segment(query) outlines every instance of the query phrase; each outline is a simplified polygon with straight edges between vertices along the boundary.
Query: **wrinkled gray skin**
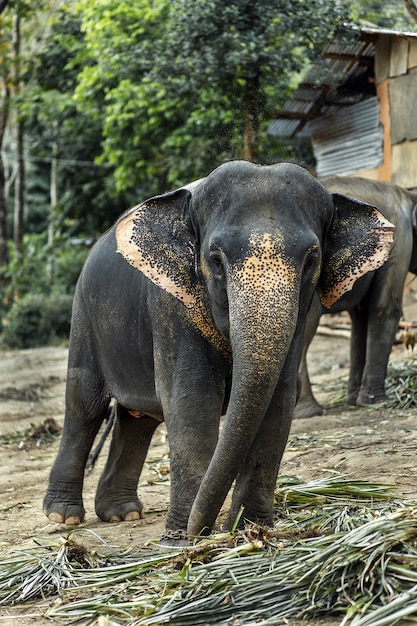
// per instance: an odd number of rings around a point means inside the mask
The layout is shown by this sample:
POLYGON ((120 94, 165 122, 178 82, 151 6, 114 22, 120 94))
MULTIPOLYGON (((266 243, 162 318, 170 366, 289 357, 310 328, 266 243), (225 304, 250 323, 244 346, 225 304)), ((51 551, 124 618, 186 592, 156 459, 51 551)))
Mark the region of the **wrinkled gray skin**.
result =
POLYGON ((306 354, 317 328, 321 314, 328 312, 336 313, 348 310, 352 321, 352 328, 350 352, 350 372, 347 397, 348 405, 372 405, 386 400, 385 381, 388 361, 402 312, 402 298, 407 272, 417 273, 417 233, 416 226, 417 204, 417 190, 408 190, 392 184, 353 177, 332 176, 321 179, 329 191, 342 193, 376 206, 387 219, 395 225, 394 243, 388 259, 382 267, 358 280, 351 291, 347 293, 327 311, 322 307, 318 297, 314 298, 308 314, 305 344, 300 369, 301 391, 293 417, 304 418, 322 414, 324 409, 313 396, 307 367, 306 354))
POLYGON ((235 484, 229 520, 232 525, 242 504, 245 518, 270 524, 273 517, 273 491, 296 400, 298 371, 307 309, 317 286, 323 301, 331 302, 360 275, 385 261, 392 239, 392 228, 374 208, 331 194, 305 170, 291 163, 262 167, 239 161, 222 165, 204 179, 186 188, 151 199, 128 212, 94 246, 80 277, 75 294, 69 351, 65 420, 61 444, 44 501, 45 514, 53 521, 76 525, 84 519, 82 496, 84 466, 112 396, 119 404, 108 459, 96 493, 96 513, 103 521, 133 520, 143 516, 143 507, 137 496, 137 484, 152 435, 164 418, 170 445, 171 493, 166 530, 181 531, 191 537, 210 531, 234 479, 235 484), (219 417, 225 413, 224 426, 219 437, 219 417))

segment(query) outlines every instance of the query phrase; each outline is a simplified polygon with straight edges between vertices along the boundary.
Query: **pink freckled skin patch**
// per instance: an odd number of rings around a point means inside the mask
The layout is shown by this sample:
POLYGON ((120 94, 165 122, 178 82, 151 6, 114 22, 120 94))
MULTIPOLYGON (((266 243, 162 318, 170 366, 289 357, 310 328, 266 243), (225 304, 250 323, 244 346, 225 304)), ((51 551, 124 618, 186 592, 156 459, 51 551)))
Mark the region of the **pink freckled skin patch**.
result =
POLYGON ((151 281, 181 301, 185 306, 190 307, 194 306, 195 302, 194 296, 165 272, 156 264, 154 258, 148 253, 143 253, 138 244, 135 238, 136 222, 140 222, 141 214, 145 209, 145 205, 141 205, 118 224, 116 231, 117 245, 118 243, 117 252, 121 254, 129 264, 139 270, 151 281))

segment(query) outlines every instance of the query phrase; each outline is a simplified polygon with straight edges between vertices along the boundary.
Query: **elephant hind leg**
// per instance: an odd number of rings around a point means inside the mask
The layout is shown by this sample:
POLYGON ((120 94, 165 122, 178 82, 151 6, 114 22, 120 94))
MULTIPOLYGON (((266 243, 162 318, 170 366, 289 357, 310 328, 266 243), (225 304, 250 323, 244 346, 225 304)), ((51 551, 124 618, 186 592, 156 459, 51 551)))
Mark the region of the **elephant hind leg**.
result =
POLYGON ((96 494, 95 507, 98 517, 106 522, 131 521, 143 518, 143 506, 137 495, 137 485, 152 437, 157 427, 161 423, 158 419, 140 413, 134 414, 118 403, 112 439, 106 465, 100 479, 96 494))
POLYGON ((300 391, 294 411, 293 415, 294 419, 301 419, 321 415, 324 413, 324 408, 319 403, 313 395, 308 371, 306 355, 306 348, 305 346, 303 353, 299 371, 300 387, 300 391))
POLYGON ((350 356, 350 370, 347 395, 346 401, 348 405, 355 406, 357 405, 358 398, 362 384, 362 378, 367 357, 368 310, 367 303, 361 303, 361 305, 353 308, 350 312, 352 324, 351 333, 350 356))
POLYGON ((106 394, 101 380, 95 373, 73 368, 68 370, 66 397, 66 412, 63 431, 59 451, 50 475, 49 483, 43 504, 43 509, 47 517, 55 523, 64 523, 68 525, 76 525, 84 521, 85 513, 82 498, 82 493, 85 465, 96 435, 106 416, 110 398, 106 394))
POLYGON ((307 316, 304 343, 299 371, 299 393, 297 399, 297 403, 293 415, 294 419, 301 418, 307 418, 323 414, 324 410, 313 395, 308 371, 307 358, 307 352, 316 332, 322 312, 322 308, 319 300, 317 294, 314 294, 307 316))
POLYGON ((385 380, 389 358, 401 316, 401 310, 400 295, 395 303, 394 297, 389 311, 376 308, 371 309, 369 320, 367 340, 366 361, 361 383, 361 388, 357 400, 357 405, 372 405, 381 403, 388 400, 385 388, 385 380))

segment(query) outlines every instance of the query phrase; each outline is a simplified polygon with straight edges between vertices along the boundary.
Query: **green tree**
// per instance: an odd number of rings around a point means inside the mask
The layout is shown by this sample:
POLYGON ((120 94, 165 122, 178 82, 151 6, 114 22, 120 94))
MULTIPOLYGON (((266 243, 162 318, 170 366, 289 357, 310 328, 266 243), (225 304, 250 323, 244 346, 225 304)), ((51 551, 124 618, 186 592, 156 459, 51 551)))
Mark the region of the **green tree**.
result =
POLYGON ((15 247, 16 254, 20 256, 22 247, 25 174, 23 148, 24 144, 23 121, 21 114, 21 105, 24 99, 24 87, 26 71, 25 53, 23 49, 23 38, 25 41, 26 53, 34 54, 34 50, 29 50, 28 41, 33 36, 33 32, 39 25, 38 20, 43 15, 42 10, 47 2, 39 2, 35 9, 29 0, 9 0, 2 3, 0 7, 0 86, 1 90, 0 113, 0 147, 2 151, 2 156, 0 166, 0 266, 5 265, 8 260, 7 238, 8 234, 7 214, 7 196, 6 189, 12 186, 13 177, 15 204, 15 214, 13 219, 15 247), (11 169, 5 168, 4 154, 11 145, 15 155, 9 160, 14 161, 13 174, 10 177, 11 169))
POLYGON ((122 196, 115 191, 112 168, 107 163, 99 164, 94 161, 102 151, 103 120, 95 106, 81 110, 74 98, 78 75, 86 65, 86 45, 79 18, 71 5, 64 4, 52 13, 42 29, 37 30, 31 42, 31 47, 36 50, 27 63, 25 93, 20 104, 20 114, 25 123, 26 161, 28 173, 26 189, 26 233, 47 231, 52 219, 56 233, 63 229, 70 236, 96 236, 109 226, 122 209, 134 200, 132 196, 122 196), (57 180, 54 186, 51 179, 57 180))
MULTIPOLYGON (((115 194, 110 168, 97 165, 93 161, 101 151, 102 123, 78 112, 73 95, 82 66, 84 39, 78 18, 74 16, 71 7, 62 6, 45 13, 35 13, 40 25, 29 13, 21 20, 22 34, 19 78, 22 84, 20 94, 9 90, 11 95, 6 102, 13 114, 8 117, 14 124, 8 125, 7 140, 3 147, 3 154, 8 165, 8 186, 11 190, 8 206, 9 222, 11 226, 13 196, 18 196, 9 173, 24 159, 26 174, 25 197, 25 220, 19 255, 16 245, 4 237, 5 249, 10 251, 10 259, 6 258, 1 269, 0 329, 2 315, 6 314, 9 329, 13 327, 12 320, 16 312, 15 303, 25 298, 27 294, 37 294, 41 300, 50 294, 58 303, 62 301, 66 308, 87 250, 83 243, 87 236, 91 240, 113 222, 127 204, 126 199, 115 194), (17 118, 24 128, 25 150, 17 156, 13 130, 17 118)), ((7 34, 7 67, 10 76, 9 81, 13 87, 10 19, 7 34)), ((28 298, 27 303, 29 308, 35 301, 28 298)), ((6 11, 13 8, 10 0, 6 11)))
POLYGON ((407 10, 414 22, 417 22, 417 5, 412 1, 414 0, 404 0, 404 3, 407 10))
POLYGON ((178 125, 178 118, 182 119, 184 114, 180 104, 167 99, 163 85, 152 82, 148 77, 155 61, 155 42, 159 40, 169 27, 168 16, 169 0, 144 0, 134 3, 103 0, 92 4, 89 0, 80 0, 77 6, 85 35, 86 47, 84 52, 85 66, 80 75, 75 97, 80 110, 103 124, 102 156, 96 161, 113 167, 116 189, 143 196, 156 192, 165 185, 162 144, 164 140, 178 125))
POLYGON ((357 23, 362 20, 381 27, 390 28, 403 29, 408 30, 413 29, 415 25, 412 18, 412 14, 414 3, 410 0, 393 0, 389 3, 384 0, 350 0, 350 17, 353 22, 357 23))
POLYGON ((268 110, 267 87, 272 81, 279 88, 287 88, 292 74, 305 60, 315 57, 335 27, 340 16, 335 3, 322 0, 298 1, 290 4, 286 1, 253 0, 231 0, 227 3, 217 0, 209 0, 203 3, 198 0, 175 0, 172 4, 173 27, 170 31, 171 35, 163 41, 164 60, 175 59, 175 63, 169 62, 156 67, 155 73, 166 80, 174 73, 176 86, 180 83, 186 96, 190 81, 198 103, 198 93, 208 83, 226 97, 239 122, 238 128, 241 139, 241 156, 251 160, 259 158, 259 128, 262 115, 268 110))
POLYGON ((294 69, 319 52, 321 44, 335 27, 338 15, 336 4, 327 0, 298 0, 289 7, 288 2, 263 0, 231 0, 227 4, 220 0, 181 0, 114 4, 109 0, 101 0, 97 3, 81 0, 78 5, 87 42, 88 64, 82 72, 76 94, 83 108, 94 108, 102 118, 104 134, 102 160, 114 166, 116 184, 119 189, 134 189, 152 193, 203 174, 223 160, 235 157, 263 158, 259 151, 259 132, 270 110, 277 106, 277 96, 271 97, 270 83, 285 96, 294 69))
POLYGON ((30 145, 29 157, 38 181, 51 178, 51 174, 56 167, 56 194, 50 186, 43 200, 43 220, 36 218, 41 228, 46 229, 51 219, 55 222, 55 229, 64 229, 73 235, 97 235, 110 225, 127 199, 114 192, 111 168, 95 163, 95 158, 101 153, 102 121, 94 109, 80 111, 74 98, 78 75, 84 67, 85 43, 79 20, 70 7, 65 6, 59 10, 50 26, 48 35, 31 68, 31 98, 25 102, 24 113, 30 131, 28 140, 30 145), (47 209, 51 204, 51 195, 56 195, 56 206, 47 209))
POLYGON ((1 4, 0 21, 0 267, 8 264, 8 250, 7 241, 8 237, 6 195, 5 191, 6 177, 3 156, 4 143, 10 108, 11 65, 10 55, 11 56, 10 18, 2 15, 7 6, 7 0, 1 4))

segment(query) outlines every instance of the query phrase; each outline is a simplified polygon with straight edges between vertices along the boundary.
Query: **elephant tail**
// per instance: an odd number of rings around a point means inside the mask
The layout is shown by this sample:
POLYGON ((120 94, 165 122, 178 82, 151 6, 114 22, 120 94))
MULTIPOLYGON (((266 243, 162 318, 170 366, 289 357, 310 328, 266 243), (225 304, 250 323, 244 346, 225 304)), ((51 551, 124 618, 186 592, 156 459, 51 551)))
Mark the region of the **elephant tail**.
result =
POLYGON ((115 403, 107 409, 107 413, 105 417, 106 425, 105 429, 97 445, 94 449, 90 454, 86 466, 86 471, 91 473, 104 446, 106 440, 112 429, 114 424, 117 411, 117 403, 115 403))

